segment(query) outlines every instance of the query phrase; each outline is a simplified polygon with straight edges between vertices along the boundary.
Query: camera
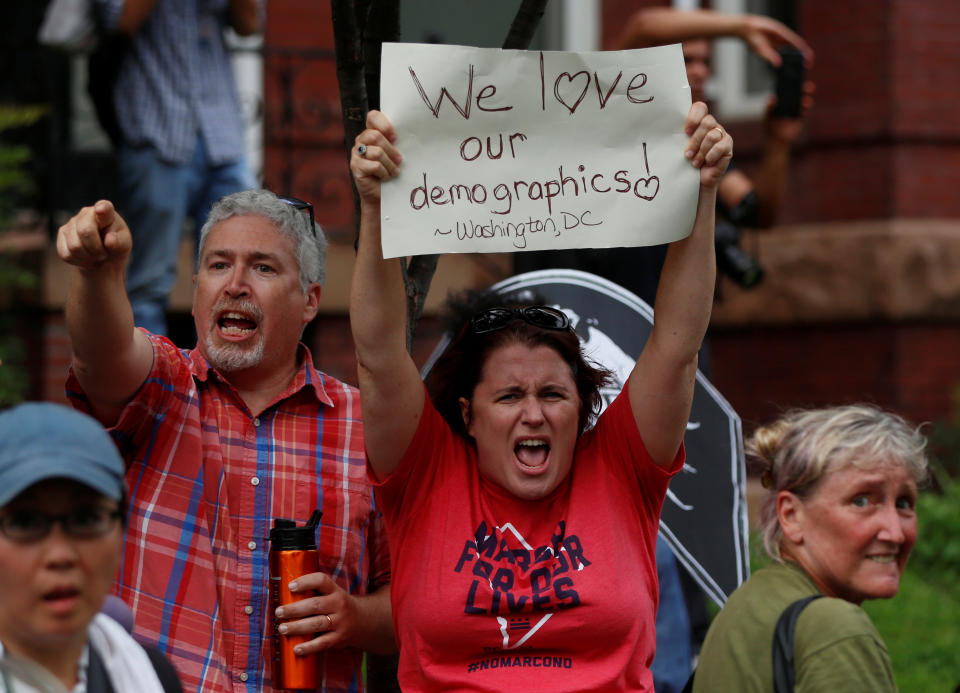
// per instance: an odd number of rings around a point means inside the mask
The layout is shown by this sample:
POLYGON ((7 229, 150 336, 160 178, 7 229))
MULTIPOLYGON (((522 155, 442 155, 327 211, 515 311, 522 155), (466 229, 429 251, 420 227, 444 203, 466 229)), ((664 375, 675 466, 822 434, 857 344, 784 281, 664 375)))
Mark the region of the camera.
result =
POLYGON ((793 47, 781 47, 779 51, 781 58, 781 65, 776 70, 776 102, 771 112, 772 116, 792 118, 799 117, 802 109, 803 87, 805 73, 803 57, 800 51, 793 47))
POLYGON ((718 270, 728 276, 743 289, 750 289, 757 285, 764 277, 764 271, 757 259, 744 251, 740 245, 740 225, 756 226, 759 207, 759 202, 754 190, 750 190, 746 195, 735 204, 729 207, 718 198, 715 228, 715 248, 718 270))
POLYGON ((718 216, 715 227, 715 245, 717 266, 720 271, 731 279, 739 286, 744 289, 754 288, 764 277, 764 271, 757 259, 745 252, 740 245, 740 232, 738 227, 729 220, 718 216))

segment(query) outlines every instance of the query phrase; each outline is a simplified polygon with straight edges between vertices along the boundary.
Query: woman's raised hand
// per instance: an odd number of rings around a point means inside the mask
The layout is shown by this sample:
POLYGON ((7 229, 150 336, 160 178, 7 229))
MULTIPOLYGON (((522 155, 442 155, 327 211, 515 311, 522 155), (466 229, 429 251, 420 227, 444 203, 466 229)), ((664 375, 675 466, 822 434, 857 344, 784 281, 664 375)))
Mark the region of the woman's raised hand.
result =
POLYGON ((397 175, 402 157, 393 144, 396 140, 396 133, 391 123, 383 113, 372 109, 366 116, 366 129, 357 136, 351 154, 350 167, 362 202, 378 202, 380 198, 380 188, 381 182, 397 175))
POLYGON ((710 113, 703 102, 696 102, 691 105, 685 124, 685 132, 691 136, 684 154, 695 168, 699 168, 701 186, 713 188, 717 187, 732 158, 733 144, 732 138, 710 113))

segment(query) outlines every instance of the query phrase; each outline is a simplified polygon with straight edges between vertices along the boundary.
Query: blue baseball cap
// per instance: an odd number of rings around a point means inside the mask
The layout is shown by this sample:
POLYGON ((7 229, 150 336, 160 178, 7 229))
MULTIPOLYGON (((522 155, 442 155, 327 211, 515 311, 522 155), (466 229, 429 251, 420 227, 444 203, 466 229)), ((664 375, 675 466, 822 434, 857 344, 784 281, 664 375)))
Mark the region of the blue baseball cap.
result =
POLYGON ((120 501, 124 494, 124 464, 113 441, 102 426, 92 417, 65 406, 51 403, 25 403, 0 413, 0 507, 5 505, 27 488, 38 482, 53 478, 70 479, 85 485, 111 499, 120 501))

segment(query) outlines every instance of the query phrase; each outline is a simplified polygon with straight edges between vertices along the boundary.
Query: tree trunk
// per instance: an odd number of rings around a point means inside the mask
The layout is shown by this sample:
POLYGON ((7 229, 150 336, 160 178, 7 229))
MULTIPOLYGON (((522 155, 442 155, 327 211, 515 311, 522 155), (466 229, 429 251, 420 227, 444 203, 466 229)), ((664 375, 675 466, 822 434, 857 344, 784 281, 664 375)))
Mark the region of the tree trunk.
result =
POLYGON ((527 49, 540 22, 544 13, 548 0, 524 0, 519 8, 502 47, 506 49, 527 49))
MULTIPOLYGON (((354 140, 364 129, 368 105, 361 39, 361 30, 358 24, 355 4, 353 0, 331 0, 331 9, 336 61, 336 72, 340 96, 344 134, 344 144, 348 165, 354 140)), ((359 232, 360 202, 356 188, 353 184, 355 236, 359 232)))
POLYGON ((365 77, 369 108, 380 110, 380 97, 379 88, 381 65, 381 51, 383 42, 399 42, 400 36, 399 0, 373 0, 365 26, 363 45, 365 64, 365 77))

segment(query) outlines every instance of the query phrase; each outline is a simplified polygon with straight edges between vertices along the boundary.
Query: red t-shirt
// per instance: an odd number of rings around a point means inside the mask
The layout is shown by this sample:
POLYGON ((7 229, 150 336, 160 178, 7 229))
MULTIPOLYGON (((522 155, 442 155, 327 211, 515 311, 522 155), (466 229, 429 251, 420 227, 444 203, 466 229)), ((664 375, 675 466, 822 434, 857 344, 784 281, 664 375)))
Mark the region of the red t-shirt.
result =
POLYGON ((475 448, 451 431, 426 397, 423 415, 415 436, 397 470, 375 490, 386 519, 392 558, 392 600, 394 625, 401 648, 399 679, 403 691, 469 690, 654 691, 649 667, 655 651, 655 616, 658 594, 655 547, 660 511, 670 477, 683 466, 683 446, 668 471, 652 463, 635 426, 628 396, 622 393, 578 443, 570 476, 551 494, 536 501, 520 500, 478 474, 475 448))

